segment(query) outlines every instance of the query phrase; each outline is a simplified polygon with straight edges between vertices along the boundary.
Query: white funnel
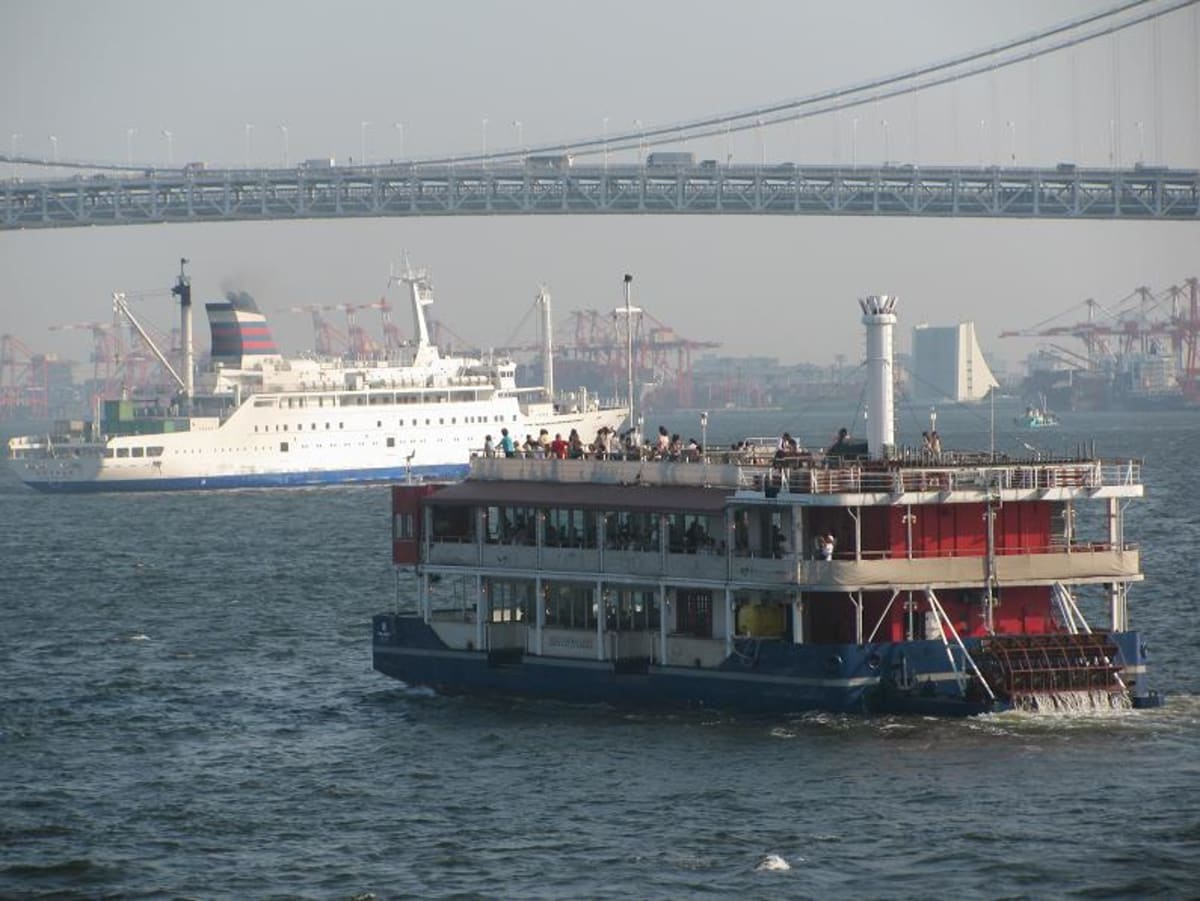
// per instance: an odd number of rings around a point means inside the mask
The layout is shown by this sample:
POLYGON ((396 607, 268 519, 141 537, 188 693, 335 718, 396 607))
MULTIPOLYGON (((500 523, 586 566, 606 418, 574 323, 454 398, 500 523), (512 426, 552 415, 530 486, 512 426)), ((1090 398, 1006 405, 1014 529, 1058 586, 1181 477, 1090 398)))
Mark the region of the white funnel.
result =
POLYGON ((867 433, 869 456, 873 459, 884 459, 889 455, 894 444, 893 334, 893 327, 897 321, 895 310, 897 300, 896 296, 878 295, 859 300, 863 313, 863 322, 866 327, 867 353, 868 415, 867 433))

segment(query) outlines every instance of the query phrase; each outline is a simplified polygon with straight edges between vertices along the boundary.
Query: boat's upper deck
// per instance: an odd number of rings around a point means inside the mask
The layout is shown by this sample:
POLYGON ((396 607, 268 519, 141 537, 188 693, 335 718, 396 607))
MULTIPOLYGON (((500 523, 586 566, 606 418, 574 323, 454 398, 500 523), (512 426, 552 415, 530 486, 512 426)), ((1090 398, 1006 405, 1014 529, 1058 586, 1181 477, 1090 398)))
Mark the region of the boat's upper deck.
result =
POLYGON ((652 486, 687 486, 722 490, 750 502, 756 497, 802 505, 826 506, 974 502, 989 498, 1002 501, 1129 497, 1142 497, 1141 461, 1074 458, 1016 460, 984 454, 945 453, 938 459, 916 457, 877 461, 807 454, 776 458, 729 451, 690 461, 601 459, 473 458, 469 481, 539 483, 568 488, 573 485, 652 486))

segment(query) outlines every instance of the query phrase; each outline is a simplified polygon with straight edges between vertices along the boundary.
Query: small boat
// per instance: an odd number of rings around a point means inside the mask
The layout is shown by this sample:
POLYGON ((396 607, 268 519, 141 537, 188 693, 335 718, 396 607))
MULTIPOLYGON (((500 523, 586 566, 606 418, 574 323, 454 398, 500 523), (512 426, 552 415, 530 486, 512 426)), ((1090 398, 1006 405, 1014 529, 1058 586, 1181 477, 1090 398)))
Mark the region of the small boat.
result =
POLYGON ((1060 424, 1057 416, 1048 409, 1043 395, 1038 405, 1028 405, 1023 415, 1014 418, 1014 424, 1021 428, 1033 429, 1055 427, 1060 424))

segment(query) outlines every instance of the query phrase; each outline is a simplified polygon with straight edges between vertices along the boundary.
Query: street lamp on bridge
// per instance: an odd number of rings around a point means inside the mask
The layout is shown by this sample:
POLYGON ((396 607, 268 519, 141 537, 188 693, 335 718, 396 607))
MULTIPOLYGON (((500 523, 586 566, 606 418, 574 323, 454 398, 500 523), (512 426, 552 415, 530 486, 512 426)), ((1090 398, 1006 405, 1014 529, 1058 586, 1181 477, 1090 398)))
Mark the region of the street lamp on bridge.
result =
POLYGON ((127 153, 126 157, 128 165, 132 166, 133 161, 132 140, 139 130, 135 127, 130 127, 126 129, 126 147, 127 153))
POLYGON ((360 124, 360 165, 366 165, 368 161, 367 154, 367 130, 372 123, 369 121, 362 121, 360 124))
POLYGON ((167 163, 168 167, 173 166, 173 133, 166 129, 162 129, 161 132, 166 141, 167 151, 167 163))
POLYGON ((404 123, 399 121, 398 121, 393 124, 399 134, 399 157, 401 160, 405 159, 404 142, 404 123))
POLYGON ((48 137, 52 147, 52 160, 57 163, 58 159, 58 137, 55 135, 49 135, 48 137))
POLYGON ((278 127, 281 133, 282 139, 282 161, 285 168, 288 166, 289 152, 289 141, 288 126, 285 124, 280 124, 278 127))
POLYGON ((253 123, 244 123, 244 168, 249 169, 250 165, 251 147, 251 142, 252 132, 254 127, 253 123))

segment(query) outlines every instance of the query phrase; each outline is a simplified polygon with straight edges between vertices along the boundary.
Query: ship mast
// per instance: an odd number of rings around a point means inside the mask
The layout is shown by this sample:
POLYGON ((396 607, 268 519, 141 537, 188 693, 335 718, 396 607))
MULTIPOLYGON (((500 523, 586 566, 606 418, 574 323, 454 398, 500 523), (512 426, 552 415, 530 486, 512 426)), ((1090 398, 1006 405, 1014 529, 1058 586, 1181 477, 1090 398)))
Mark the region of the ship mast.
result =
POLYGON ((190 278, 185 275, 184 267, 189 261, 185 258, 180 258, 180 273, 176 284, 172 289, 172 293, 178 297, 180 302, 180 330, 182 350, 182 394, 184 413, 190 413, 194 390, 194 354, 192 332, 192 308, 190 278))
POLYGON ((898 318, 895 313, 897 296, 878 295, 859 300, 867 335, 867 366, 868 408, 872 414, 867 431, 869 456, 873 459, 886 459, 894 447, 893 330, 898 318))
POLYGON ((552 337, 551 296, 545 286, 540 286, 536 302, 542 308, 543 328, 542 367, 544 388, 547 399, 552 402, 554 398, 553 343, 552 337))
POLYGON ((625 316, 627 332, 627 352, 626 356, 627 370, 627 392, 630 426, 634 427, 637 422, 634 412, 635 404, 633 375, 634 371, 633 350, 633 314, 642 312, 640 308, 631 306, 631 284, 634 277, 630 274, 624 274, 624 290, 625 302, 624 307, 615 309, 615 314, 625 316))

